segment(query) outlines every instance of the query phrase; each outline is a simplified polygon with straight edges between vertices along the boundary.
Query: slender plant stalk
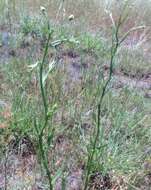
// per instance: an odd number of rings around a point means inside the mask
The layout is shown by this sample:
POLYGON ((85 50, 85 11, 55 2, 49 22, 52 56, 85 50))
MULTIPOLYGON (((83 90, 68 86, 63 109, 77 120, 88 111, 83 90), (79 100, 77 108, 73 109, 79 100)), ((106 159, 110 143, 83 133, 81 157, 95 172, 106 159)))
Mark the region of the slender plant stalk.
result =
POLYGON ((39 145, 40 153, 43 165, 46 172, 49 184, 49 190, 53 190, 52 179, 51 173, 49 169, 48 159, 47 159, 44 148, 43 136, 40 135, 39 138, 39 145))
POLYGON ((119 31, 120 27, 123 22, 122 21, 122 15, 120 15, 117 25, 117 27, 112 17, 111 18, 111 19, 113 23, 112 43, 111 50, 110 66, 109 69, 109 76, 104 85, 102 91, 99 102, 98 101, 97 110, 97 118, 96 127, 96 131, 95 135, 94 140, 92 143, 92 148, 89 153, 87 163, 86 165, 87 169, 84 186, 84 190, 87 190, 88 185, 89 181, 90 174, 92 169, 92 164, 94 157, 94 155, 96 151, 97 144, 100 134, 101 126, 100 122, 101 116, 101 109, 103 101, 104 98, 109 84, 112 78, 113 72, 114 61, 119 45, 120 47, 119 39, 118 34, 119 36, 119 31))
MULTIPOLYGON (((44 136, 44 130, 46 129, 48 122, 49 119, 48 114, 48 106, 46 98, 45 90, 43 82, 43 75, 44 65, 46 58, 46 57, 48 53, 49 45, 53 31, 50 31, 48 35, 48 38, 46 44, 42 61, 40 64, 39 74, 40 82, 40 88, 42 99, 43 104, 44 108, 44 123, 39 129, 36 123, 36 119, 34 123, 34 124, 38 137, 38 141, 40 154, 42 162, 43 165, 46 172, 49 184, 49 189, 52 190, 53 190, 52 179, 51 173, 49 169, 49 163, 46 155, 45 148, 45 143, 43 138, 44 136)), ((48 24, 48 28, 49 30, 49 26, 48 24)))
MULTIPOLYGON (((92 148, 89 153, 87 162, 86 166, 87 168, 85 180, 84 186, 84 190, 87 190, 88 185, 89 181, 90 174, 92 169, 92 164, 96 150, 98 140, 100 135, 101 127, 100 121, 101 119, 101 109, 103 101, 104 98, 109 84, 110 84, 113 74, 114 59, 115 59, 117 51, 120 46, 124 40, 128 37, 131 32, 145 28, 145 26, 139 26, 131 28, 130 30, 123 35, 123 37, 119 38, 119 32, 121 25, 125 22, 127 15, 127 14, 123 17, 122 13, 120 14, 117 24, 115 22, 113 18, 111 13, 109 14, 113 25, 112 39, 111 54, 110 61, 109 74, 108 78, 105 83, 103 87, 99 102, 98 101, 97 110, 97 114, 96 131, 95 135, 94 140, 92 143, 92 148)), ((126 3, 124 7, 122 12, 126 9, 126 8, 128 4, 126 3)))
POLYGON ((43 69, 47 54, 48 54, 48 50, 51 37, 53 31, 51 31, 50 33, 49 31, 48 37, 45 48, 43 57, 42 61, 40 65, 40 72, 39 70, 40 76, 40 86, 42 98, 45 111, 45 118, 47 118, 47 114, 48 108, 46 99, 44 87, 43 82, 43 69))
MULTIPOLYGON (((43 78, 44 70, 44 65, 46 61, 46 58, 48 54, 48 50, 50 46, 55 48, 55 47, 65 41, 63 40, 59 40, 51 43, 51 39, 53 32, 53 30, 50 30, 49 20, 47 18, 47 15, 45 11, 42 12, 43 16, 47 19, 48 32, 49 32, 48 35, 46 43, 42 60, 40 64, 39 71, 39 76, 40 90, 43 104, 44 112, 44 120, 43 124, 37 124, 36 117, 34 120, 34 126, 37 134, 38 140, 39 149, 40 153, 40 157, 44 168, 46 172, 49 184, 49 190, 53 190, 52 179, 51 170, 50 172, 49 166, 48 157, 46 149, 46 141, 48 141, 48 139, 46 138, 47 140, 44 140, 44 131, 45 133, 48 125, 48 122, 51 117, 52 119, 52 115, 50 116, 48 108, 47 98, 46 93, 46 88, 47 88, 44 84, 43 78)), ((52 112, 53 110, 55 108, 52 108, 52 112)), ((64 2, 64 1, 65 0, 61 1, 64 2)))
POLYGON ((4 190, 5 190, 9 189, 7 187, 8 182, 7 175, 7 169, 8 155, 8 151, 5 150, 5 156, 4 169, 4 180, 5 178, 4 186, 4 190))

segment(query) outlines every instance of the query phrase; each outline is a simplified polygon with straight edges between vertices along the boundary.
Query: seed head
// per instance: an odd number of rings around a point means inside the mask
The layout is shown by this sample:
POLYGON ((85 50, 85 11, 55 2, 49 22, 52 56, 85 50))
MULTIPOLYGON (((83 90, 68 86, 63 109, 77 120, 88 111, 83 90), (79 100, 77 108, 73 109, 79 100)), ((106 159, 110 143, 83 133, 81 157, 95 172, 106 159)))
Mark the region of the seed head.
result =
POLYGON ((46 8, 42 6, 40 6, 40 9, 43 14, 46 10, 46 8))
POLYGON ((70 16, 69 14, 68 20, 70 21, 74 20, 74 15, 72 13, 70 16))

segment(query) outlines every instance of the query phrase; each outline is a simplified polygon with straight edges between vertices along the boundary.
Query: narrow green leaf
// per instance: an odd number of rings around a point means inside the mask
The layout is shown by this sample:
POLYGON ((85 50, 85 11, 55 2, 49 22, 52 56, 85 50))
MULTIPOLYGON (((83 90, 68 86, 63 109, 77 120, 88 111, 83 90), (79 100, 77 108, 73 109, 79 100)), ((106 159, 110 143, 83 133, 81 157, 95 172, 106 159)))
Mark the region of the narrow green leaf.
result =
POLYGON ((45 86, 45 82, 48 77, 48 76, 53 69, 54 69, 56 62, 55 60, 54 60, 50 62, 49 65, 48 71, 45 73, 43 73, 43 77, 42 82, 43 82, 43 86, 45 86))

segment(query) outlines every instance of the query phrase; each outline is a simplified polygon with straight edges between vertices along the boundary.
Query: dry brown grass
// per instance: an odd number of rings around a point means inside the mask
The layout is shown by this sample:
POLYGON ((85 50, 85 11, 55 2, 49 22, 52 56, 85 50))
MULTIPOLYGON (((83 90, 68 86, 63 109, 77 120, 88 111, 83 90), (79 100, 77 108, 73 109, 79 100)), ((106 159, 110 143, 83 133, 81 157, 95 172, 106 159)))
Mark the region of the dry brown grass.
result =
MULTIPOLYGON (((48 0, 50 1, 42 0, 44 1, 37 0, 36 3, 33 1, 28 0, 24 5, 24 6, 29 8, 28 9, 33 15, 33 11, 37 12, 39 9, 40 5, 44 6, 46 7, 51 18, 55 18, 59 7, 61 7, 60 16, 61 17, 65 16, 64 17, 64 19, 67 19, 70 14, 74 14, 76 19, 84 20, 85 24, 89 24, 92 27, 96 26, 97 27, 101 27, 101 25, 105 22, 106 22, 107 17, 106 10, 107 9, 111 10, 115 16, 115 17, 119 15, 119 10, 120 12, 123 2, 124 1, 116 0, 112 0, 108 1, 102 0, 75 0, 77 1, 69 0, 65 0, 63 5, 61 6, 60 5, 61 0, 48 0)), ((151 22, 149 18, 150 12, 150 7, 151 3, 150 0, 143 1, 141 0, 129 0, 129 9, 130 7, 129 14, 130 22, 133 24, 141 23, 141 22, 149 26, 150 26, 150 22, 151 22)), ((21 6, 21 1, 20 1, 16 3, 16 5, 21 6)))

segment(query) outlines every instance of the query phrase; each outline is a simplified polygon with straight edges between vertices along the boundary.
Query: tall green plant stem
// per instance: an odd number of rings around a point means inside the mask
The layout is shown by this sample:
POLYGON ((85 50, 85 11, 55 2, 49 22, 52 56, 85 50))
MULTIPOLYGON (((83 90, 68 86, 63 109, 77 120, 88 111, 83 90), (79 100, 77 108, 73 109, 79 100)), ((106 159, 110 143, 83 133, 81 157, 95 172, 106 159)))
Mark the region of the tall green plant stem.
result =
MULTIPOLYGON (((86 165, 87 169, 84 186, 84 190, 86 190, 88 186, 90 173, 91 173, 93 158, 94 160, 94 155, 96 150, 98 139, 100 135, 101 125, 100 126, 101 113, 101 109, 103 101, 104 98, 109 84, 110 84, 113 74, 114 59, 115 59, 118 49, 122 43, 128 36, 131 32, 145 28, 145 26, 140 26, 131 28, 130 30, 123 35, 123 37, 119 38, 119 31, 121 26, 124 22, 126 20, 127 14, 126 16, 122 18, 122 12, 121 14, 117 23, 117 25, 114 21, 111 14, 110 15, 110 16, 113 26, 112 38, 111 53, 110 61, 109 74, 108 78, 105 83, 103 87, 97 107, 97 118, 96 127, 96 131, 95 135, 94 140, 92 143, 92 148, 88 156, 87 164, 86 165)), ((127 5, 127 3, 126 3, 123 9, 123 11, 126 9, 127 5)))
POLYGON ((51 173, 49 169, 49 165, 47 157, 45 152, 43 136, 44 134, 44 130, 46 129, 48 122, 49 117, 48 116, 48 107, 46 97, 45 90, 43 82, 43 75, 44 65, 46 58, 46 57, 48 53, 49 45, 50 41, 53 31, 51 31, 50 33, 49 31, 48 38, 46 44, 42 61, 40 64, 39 76, 40 80, 40 87, 42 99, 43 104, 44 108, 44 123, 39 132, 38 128, 36 129, 38 133, 38 141, 40 153, 42 160, 43 165, 45 169, 49 183, 49 189, 52 190, 53 190, 52 179, 51 173))
POLYGON ((46 57, 48 53, 49 44, 51 37, 53 31, 52 31, 50 32, 49 33, 48 38, 46 44, 43 57, 42 61, 40 65, 40 72, 39 70, 40 76, 40 86, 42 98, 43 103, 45 111, 45 118, 47 118, 47 114, 48 108, 46 99, 44 87, 43 82, 43 71, 44 65, 46 58, 46 57))
POLYGON ((94 140, 92 143, 92 148, 88 156, 87 165, 86 163, 87 169, 86 176, 84 186, 84 190, 87 190, 88 185, 89 181, 89 177, 91 172, 93 159, 94 157, 99 136, 100 136, 100 126, 101 108, 106 91, 110 82, 112 78, 113 72, 114 58, 115 60, 116 53, 120 44, 119 41, 118 35, 120 26, 121 24, 121 16, 117 25, 118 26, 114 26, 112 35, 112 39, 111 54, 109 72, 109 76, 104 85, 100 97, 97 107, 97 118, 96 127, 96 131, 95 135, 94 140))

